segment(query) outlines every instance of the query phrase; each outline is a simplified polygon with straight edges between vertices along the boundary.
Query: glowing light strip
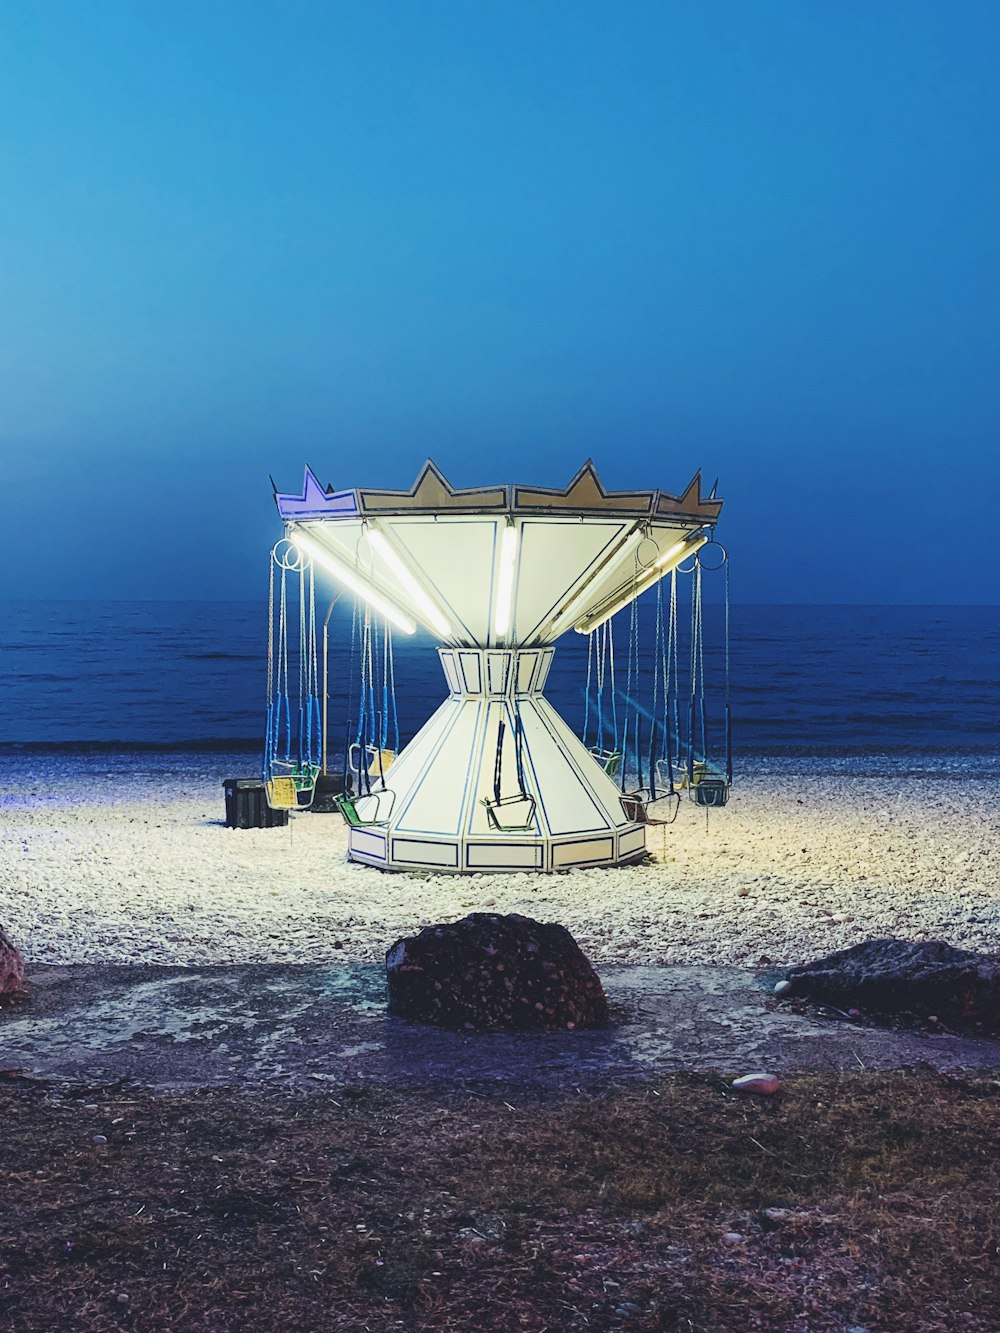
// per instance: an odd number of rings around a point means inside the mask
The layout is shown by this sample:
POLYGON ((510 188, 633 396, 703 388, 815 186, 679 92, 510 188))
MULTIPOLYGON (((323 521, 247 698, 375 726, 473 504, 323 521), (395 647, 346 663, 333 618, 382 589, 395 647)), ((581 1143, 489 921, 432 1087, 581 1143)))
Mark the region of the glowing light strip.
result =
POLYGON ((516 527, 510 523, 505 529, 502 537, 498 583, 494 615, 494 633, 499 637, 505 636, 509 631, 511 622, 514 575, 517 551, 518 536, 516 527))
POLYGON ((666 574, 707 543, 709 539, 707 532, 700 532, 668 548, 639 579, 616 598, 611 604, 592 612, 577 623, 574 628, 580 633, 587 634, 598 628, 666 574))
POLYGON ((581 606, 593 600, 595 585, 598 589, 606 584, 610 574, 646 537, 646 531, 641 526, 631 533, 626 539, 605 561, 602 566, 554 617, 547 632, 556 632, 556 627, 566 621, 571 621, 574 614, 578 612, 581 606))
POLYGON ((454 634, 452 628, 428 594, 405 564, 384 535, 370 526, 366 534, 376 552, 392 572, 401 586, 404 593, 420 610, 424 618, 443 639, 451 638, 454 634))
POLYGON ((373 608, 406 634, 414 634, 416 627, 415 622, 356 573, 346 564, 297 527, 289 526, 289 539, 317 564, 326 570, 345 586, 364 600, 373 608))

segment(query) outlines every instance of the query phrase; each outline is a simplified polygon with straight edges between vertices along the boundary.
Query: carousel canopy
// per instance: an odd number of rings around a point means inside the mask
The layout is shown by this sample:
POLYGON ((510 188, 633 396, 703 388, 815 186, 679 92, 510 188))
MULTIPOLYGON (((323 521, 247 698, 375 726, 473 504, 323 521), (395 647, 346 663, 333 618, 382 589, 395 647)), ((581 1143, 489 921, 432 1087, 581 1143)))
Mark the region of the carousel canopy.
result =
POLYGON ((589 460, 564 489, 517 485, 455 489, 429 460, 410 490, 359 489, 339 490, 322 486, 309 468, 301 495, 276 493, 275 500, 287 532, 320 566, 408 633, 419 623, 447 645, 514 648, 549 644, 572 627, 587 633, 684 560, 706 540, 722 509, 722 500, 702 494, 699 472, 679 496, 662 490, 608 492, 589 460))

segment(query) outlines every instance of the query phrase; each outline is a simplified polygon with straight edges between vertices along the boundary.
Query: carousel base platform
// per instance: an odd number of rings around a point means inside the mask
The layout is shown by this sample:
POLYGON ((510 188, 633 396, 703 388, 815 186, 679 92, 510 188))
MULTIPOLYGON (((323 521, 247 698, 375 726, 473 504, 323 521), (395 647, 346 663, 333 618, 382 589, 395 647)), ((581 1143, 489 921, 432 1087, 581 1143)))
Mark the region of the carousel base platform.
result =
POLYGON ((546 700, 541 692, 552 661, 552 647, 518 650, 438 649, 450 695, 387 771, 384 786, 354 801, 359 822, 352 824, 349 836, 349 859, 388 870, 475 873, 554 871, 630 864, 645 856, 645 827, 606 772, 546 700))
POLYGON ((375 827, 350 829, 349 854, 351 860, 393 871, 421 870, 470 874, 530 871, 557 872, 578 868, 611 867, 635 863, 646 855, 645 826, 638 825, 604 836, 588 836, 558 840, 498 838, 424 838, 397 834, 375 827))

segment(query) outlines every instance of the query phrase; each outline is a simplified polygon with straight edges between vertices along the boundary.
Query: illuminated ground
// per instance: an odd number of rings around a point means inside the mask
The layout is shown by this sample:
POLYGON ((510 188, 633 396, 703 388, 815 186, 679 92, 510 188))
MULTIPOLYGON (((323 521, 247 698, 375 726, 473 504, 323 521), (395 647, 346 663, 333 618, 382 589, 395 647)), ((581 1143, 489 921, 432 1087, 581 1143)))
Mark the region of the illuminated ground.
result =
POLYGON ((287 829, 236 831, 223 827, 222 777, 253 773, 252 756, 8 755, 0 797, 0 918, 30 962, 214 964, 380 960, 394 939, 432 921, 457 918, 472 910, 517 911, 567 925, 595 963, 699 963, 756 967, 762 960, 791 964, 870 937, 941 938, 964 948, 995 950, 1000 926, 1000 865, 991 849, 1000 843, 1000 814, 993 777, 930 761, 901 773, 898 763, 774 761, 741 779, 727 808, 709 815, 686 802, 674 827, 648 833, 654 864, 619 870, 464 877, 386 874, 345 861, 345 829, 337 815, 301 815, 287 829))

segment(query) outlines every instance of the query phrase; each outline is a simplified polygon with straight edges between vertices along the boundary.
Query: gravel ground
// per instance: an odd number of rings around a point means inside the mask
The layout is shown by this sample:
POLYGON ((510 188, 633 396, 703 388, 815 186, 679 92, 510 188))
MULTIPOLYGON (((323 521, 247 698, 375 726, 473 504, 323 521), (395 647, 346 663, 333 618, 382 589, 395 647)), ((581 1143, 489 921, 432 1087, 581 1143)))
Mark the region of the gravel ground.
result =
POLYGON ((236 831, 223 826, 222 777, 254 772, 247 756, 6 754, 0 769, 0 918, 30 963, 224 963, 377 960, 397 937, 434 921, 457 918, 473 910, 517 911, 567 925, 595 963, 791 964, 871 937, 942 938, 954 945, 991 952, 1000 948, 1000 867, 994 854, 1000 823, 995 778, 929 762, 766 760, 740 779, 727 808, 708 814, 686 802, 674 827, 649 830, 650 864, 618 870, 585 870, 550 876, 390 874, 346 862, 346 830, 337 815, 302 814, 285 829, 236 831))

